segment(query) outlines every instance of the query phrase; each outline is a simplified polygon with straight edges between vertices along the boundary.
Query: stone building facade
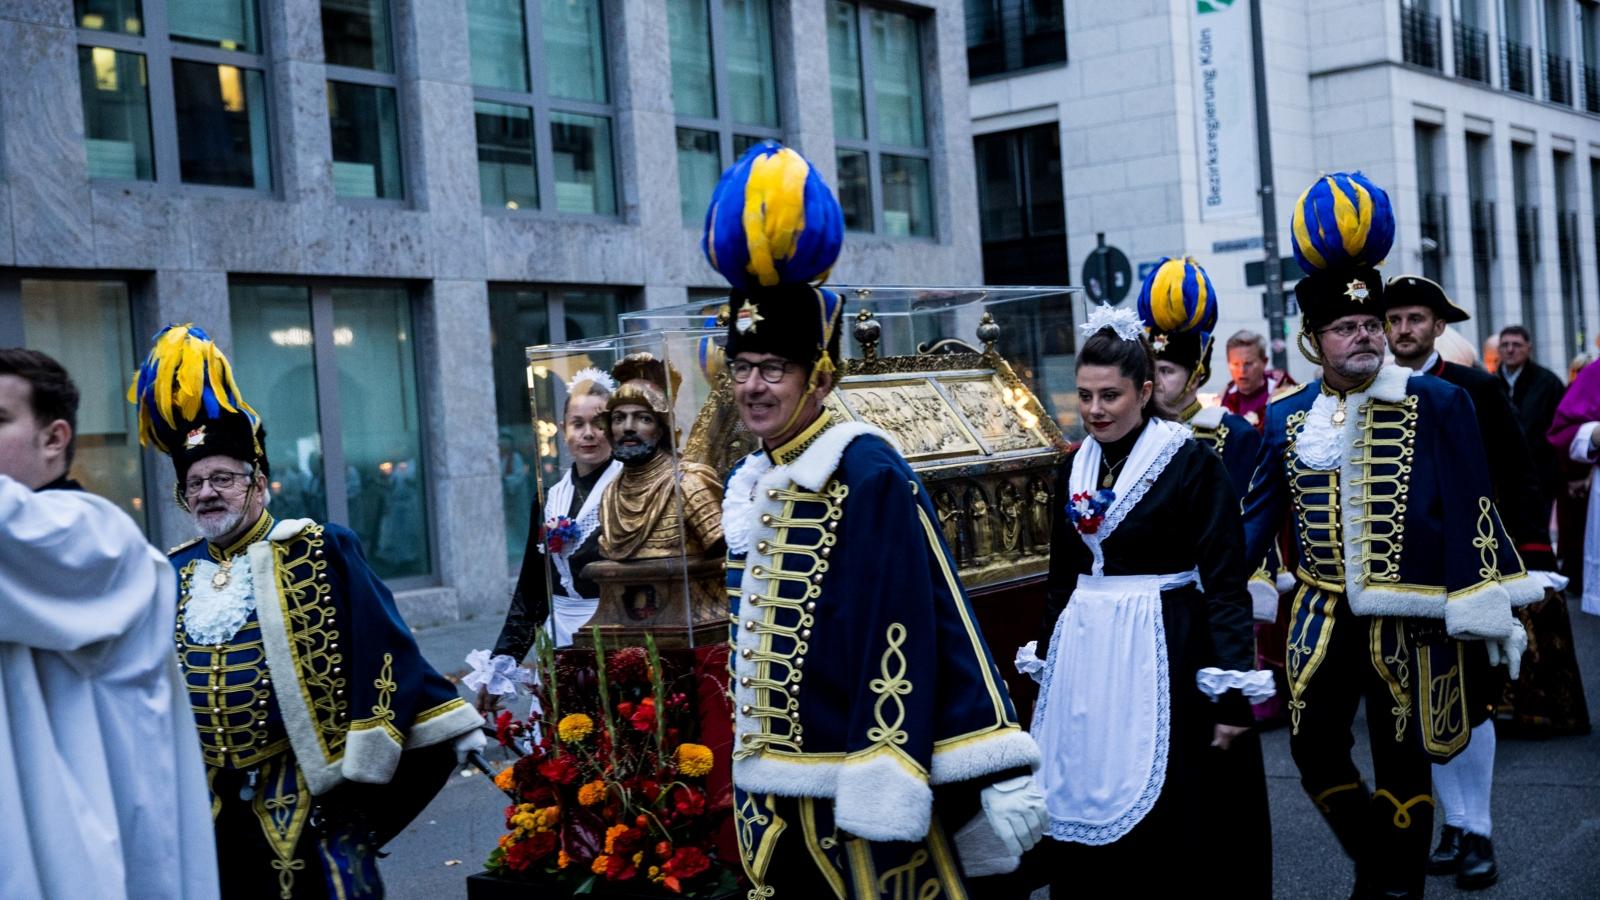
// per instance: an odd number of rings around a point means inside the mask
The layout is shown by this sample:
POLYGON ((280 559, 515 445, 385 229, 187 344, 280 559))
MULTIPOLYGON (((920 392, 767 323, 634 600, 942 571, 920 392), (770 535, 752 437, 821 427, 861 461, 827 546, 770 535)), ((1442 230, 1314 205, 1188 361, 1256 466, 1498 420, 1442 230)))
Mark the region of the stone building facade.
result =
POLYGON ((171 466, 137 449, 131 413, 120 395, 149 335, 167 321, 201 323, 234 358, 243 389, 267 420, 278 514, 321 514, 355 526, 414 626, 503 610, 532 498, 523 448, 530 430, 519 347, 540 341, 606 333, 619 312, 711 295, 721 282, 700 257, 694 198, 750 139, 775 136, 803 151, 847 197, 853 229, 833 279, 843 283, 974 283, 980 280, 962 3, 781 0, 292 0, 198 4, 189 0, 16 0, 0 5, 0 345, 28 344, 62 356, 85 389, 78 475, 143 519, 154 542, 175 543, 192 533, 173 501, 171 466))

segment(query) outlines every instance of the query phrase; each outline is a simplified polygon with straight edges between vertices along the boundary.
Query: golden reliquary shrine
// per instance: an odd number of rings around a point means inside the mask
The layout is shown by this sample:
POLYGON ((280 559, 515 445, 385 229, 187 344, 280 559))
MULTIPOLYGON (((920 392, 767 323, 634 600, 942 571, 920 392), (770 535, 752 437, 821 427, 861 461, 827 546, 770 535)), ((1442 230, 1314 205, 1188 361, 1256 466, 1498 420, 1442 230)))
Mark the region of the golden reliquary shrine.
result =
MULTIPOLYGON (((597 625, 607 646, 636 642, 647 632, 663 648, 726 642, 728 618, 720 516, 723 484, 731 468, 757 444, 740 422, 721 352, 727 303, 712 299, 687 306, 625 314, 622 334, 528 348, 528 381, 534 421, 532 453, 545 515, 545 560, 556 611, 594 609, 580 627, 568 627, 579 647, 590 643, 597 625), (596 463, 599 411, 613 462, 596 463), (578 503, 574 484, 592 484, 578 503)), ((1069 441, 1078 435, 1073 372, 1075 291, 1064 288, 836 288, 845 299, 840 376, 825 404, 838 421, 863 421, 881 429, 923 480, 938 514, 938 522, 1002 670, 1011 648, 1032 639, 1041 615, 1058 466, 1069 441)), ((873 548, 891 562, 894 546, 873 548)), ((1026 679, 1010 679, 1016 692, 1026 679)))

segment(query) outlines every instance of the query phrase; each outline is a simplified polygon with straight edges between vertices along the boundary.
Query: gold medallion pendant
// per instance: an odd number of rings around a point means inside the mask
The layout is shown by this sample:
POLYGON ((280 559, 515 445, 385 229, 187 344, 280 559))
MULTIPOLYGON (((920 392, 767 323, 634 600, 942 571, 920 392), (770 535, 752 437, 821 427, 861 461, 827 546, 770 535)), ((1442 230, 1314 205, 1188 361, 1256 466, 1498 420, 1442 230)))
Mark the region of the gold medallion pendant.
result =
POLYGON ((1342 426, 1345 422, 1347 417, 1346 412, 1346 401, 1344 397, 1340 397, 1337 402, 1337 406, 1331 417, 1331 423, 1336 426, 1342 426))
POLYGON ((221 590, 228 584, 230 580, 233 561, 230 559, 220 562, 218 571, 213 575, 212 584, 215 589, 221 590))
POLYGON ((1112 473, 1108 473, 1101 479, 1101 484, 1103 488, 1110 488, 1114 486, 1115 478, 1112 473))

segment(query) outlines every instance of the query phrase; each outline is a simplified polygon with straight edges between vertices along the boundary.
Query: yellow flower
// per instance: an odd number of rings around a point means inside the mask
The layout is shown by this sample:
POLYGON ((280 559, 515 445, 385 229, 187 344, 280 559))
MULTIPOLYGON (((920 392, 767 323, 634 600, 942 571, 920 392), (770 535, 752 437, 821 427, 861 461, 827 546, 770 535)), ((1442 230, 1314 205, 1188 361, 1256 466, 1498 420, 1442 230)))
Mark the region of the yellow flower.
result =
POLYGON ((582 741, 592 733, 594 726, 593 720, 587 715, 580 713, 574 713, 563 717, 558 724, 557 728, 559 739, 570 744, 582 741))
POLYGON ((537 814, 531 813, 517 813, 511 817, 510 821, 512 825, 519 829, 530 831, 536 830, 540 823, 537 814))
POLYGON ((514 765, 509 765, 493 779, 495 786, 503 791, 511 790, 514 786, 514 765))
POLYGON ((654 883, 659 883, 663 881, 665 876, 661 871, 660 867, 652 865, 648 868, 647 875, 648 879, 654 883))
POLYGON ((608 871, 608 857, 604 854, 600 854, 594 859, 591 865, 591 870, 594 874, 603 875, 608 871))
POLYGON ((712 751, 704 745, 693 743, 683 743, 677 749, 676 754, 678 770, 680 774, 690 777, 702 777, 711 771, 714 759, 712 751))
POLYGON ((581 786, 578 792, 578 802, 584 806, 593 806, 604 802, 606 795, 606 786, 604 782, 597 780, 581 786))
POLYGON ((631 859, 632 863, 636 866, 642 862, 644 852, 640 851, 632 855, 631 859))
POLYGON ((605 843, 605 854, 611 854, 615 852, 615 842, 616 838, 628 831, 628 826, 621 824, 616 824, 607 829, 605 843))
POLYGON ((572 861, 570 856, 567 851, 561 850, 558 854, 558 858, 557 862, 558 868, 563 869, 568 867, 572 861))

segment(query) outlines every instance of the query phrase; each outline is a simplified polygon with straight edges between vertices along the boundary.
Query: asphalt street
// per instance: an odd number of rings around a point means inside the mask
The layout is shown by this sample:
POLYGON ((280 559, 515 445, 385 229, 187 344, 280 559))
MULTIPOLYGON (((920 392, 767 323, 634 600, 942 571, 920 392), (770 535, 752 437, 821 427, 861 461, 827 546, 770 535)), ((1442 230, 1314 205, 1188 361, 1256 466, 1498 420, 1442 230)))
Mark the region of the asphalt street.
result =
MULTIPOLYGON (((1494 839, 1502 874, 1499 884, 1472 894, 1456 891, 1450 878, 1429 878, 1429 897, 1476 897, 1485 900, 1559 900, 1600 896, 1600 733, 1540 741, 1500 739, 1493 797, 1494 839)), ((503 830, 504 797, 482 775, 457 775, 408 829, 391 843, 381 868, 390 896, 404 900, 453 900, 466 897, 465 877, 477 870, 503 830)), ((1274 893, 1279 898, 1318 900, 1348 897, 1352 880, 1351 867, 1299 784, 1284 728, 1263 735, 1273 827, 1274 893)), ((444 673, 457 677, 467 669, 462 660, 472 649, 492 645, 500 622, 479 619, 421 631, 416 634, 426 656, 444 673)), ((1591 718, 1600 723, 1600 618, 1581 614, 1574 599, 1569 602, 1580 666, 1586 677, 1591 718)), ((1357 757, 1363 771, 1371 777, 1363 715, 1358 715, 1357 757)), ((1197 823, 1196 840, 1208 838, 1202 823, 1197 823)))

